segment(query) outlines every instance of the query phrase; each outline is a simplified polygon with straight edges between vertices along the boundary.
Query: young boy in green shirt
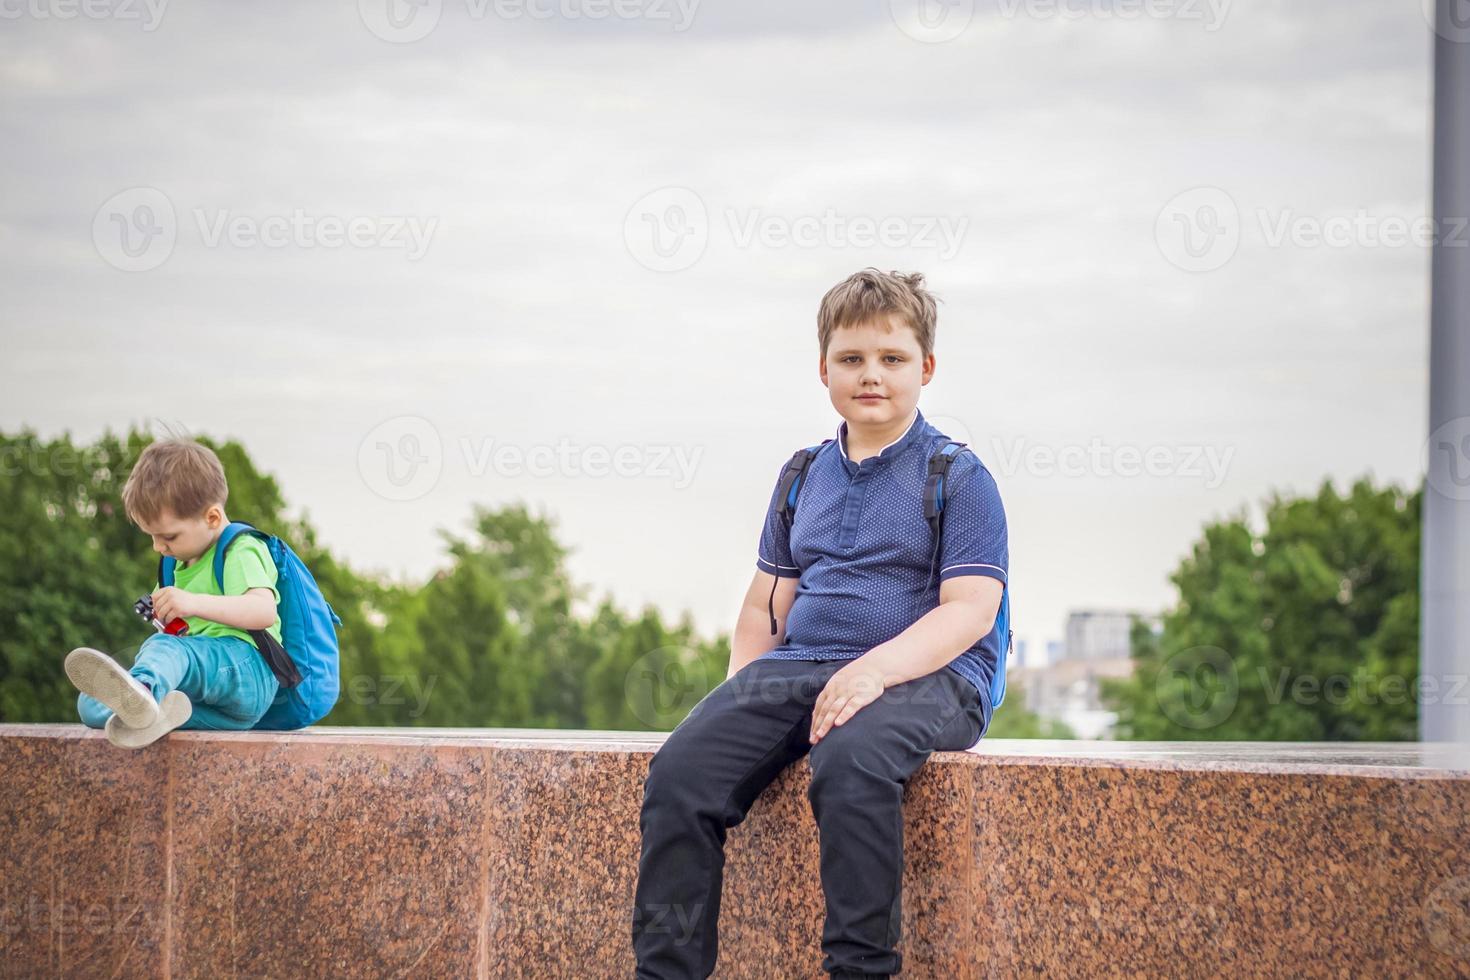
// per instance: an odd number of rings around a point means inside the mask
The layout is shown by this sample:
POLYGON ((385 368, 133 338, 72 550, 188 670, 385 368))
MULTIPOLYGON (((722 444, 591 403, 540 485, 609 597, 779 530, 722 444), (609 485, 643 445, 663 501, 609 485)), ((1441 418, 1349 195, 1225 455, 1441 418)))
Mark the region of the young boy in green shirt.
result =
POLYGON ((157 633, 146 640, 129 670, 102 652, 82 646, 65 658, 66 675, 79 688, 78 713, 87 726, 105 729, 111 743, 128 749, 146 746, 174 729, 248 730, 260 720, 277 694, 279 682, 250 633, 259 630, 281 642, 276 566, 264 542, 243 534, 227 550, 221 590, 213 574, 215 545, 229 521, 223 510, 229 491, 222 465, 211 449, 191 440, 171 439, 153 443, 142 452, 121 493, 128 518, 152 538, 154 551, 175 560, 175 584, 152 592, 154 616, 163 624, 181 618, 189 624, 186 635, 157 633))

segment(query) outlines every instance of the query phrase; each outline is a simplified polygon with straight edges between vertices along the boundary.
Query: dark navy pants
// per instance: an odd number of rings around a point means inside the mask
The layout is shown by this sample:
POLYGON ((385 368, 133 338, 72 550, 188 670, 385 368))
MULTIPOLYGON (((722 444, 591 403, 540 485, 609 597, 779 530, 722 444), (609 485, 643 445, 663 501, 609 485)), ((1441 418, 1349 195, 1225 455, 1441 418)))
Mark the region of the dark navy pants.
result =
POLYGON ((813 745, 809 741, 813 706, 826 681, 847 662, 757 659, 712 690, 669 735, 649 764, 640 819, 641 848, 632 931, 638 979, 667 980, 708 977, 716 967, 719 911, 727 830, 742 822, 757 797, 785 767, 807 755, 811 773, 808 796, 819 831, 821 881, 826 900, 823 970, 836 976, 887 975, 900 972, 901 877, 903 868, 902 797, 909 778, 935 750, 965 750, 978 743, 987 725, 980 696, 972 684, 948 668, 891 687, 813 745))

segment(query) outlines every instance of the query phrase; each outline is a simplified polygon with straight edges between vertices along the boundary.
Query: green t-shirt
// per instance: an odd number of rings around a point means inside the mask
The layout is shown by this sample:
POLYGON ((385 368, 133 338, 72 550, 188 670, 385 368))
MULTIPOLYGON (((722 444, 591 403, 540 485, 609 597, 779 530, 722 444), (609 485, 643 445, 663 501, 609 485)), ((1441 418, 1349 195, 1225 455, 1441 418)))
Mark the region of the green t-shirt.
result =
MULTIPOLYGON (((180 563, 175 565, 175 586, 191 593, 206 595, 240 595, 252 588, 270 588, 278 604, 280 597, 276 588, 277 570, 264 541, 242 533, 230 547, 223 568, 224 591, 219 590, 213 571, 215 548, 214 544, 198 559, 187 567, 180 563)), ((253 642, 248 632, 198 617, 187 617, 190 636, 234 636, 253 642)), ((278 613, 275 622, 267 631, 281 641, 281 623, 278 613)))

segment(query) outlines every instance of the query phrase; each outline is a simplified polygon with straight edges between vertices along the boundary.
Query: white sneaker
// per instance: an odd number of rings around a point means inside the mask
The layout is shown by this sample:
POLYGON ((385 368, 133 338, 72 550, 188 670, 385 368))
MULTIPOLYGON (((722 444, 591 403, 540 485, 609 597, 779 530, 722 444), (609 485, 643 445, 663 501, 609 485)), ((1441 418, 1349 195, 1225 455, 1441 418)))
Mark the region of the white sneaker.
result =
POLYGON ((144 747, 158 740, 187 721, 192 713, 192 703, 185 693, 175 690, 166 694, 158 706, 158 716, 152 724, 145 727, 135 728, 123 724, 119 715, 115 714, 108 719, 105 730, 108 740, 115 746, 132 749, 144 747))
POLYGON ((79 690, 104 704, 129 727, 144 728, 157 721, 160 708, 149 690, 111 657, 97 650, 83 647, 72 650, 65 659, 65 671, 68 677, 79 690))

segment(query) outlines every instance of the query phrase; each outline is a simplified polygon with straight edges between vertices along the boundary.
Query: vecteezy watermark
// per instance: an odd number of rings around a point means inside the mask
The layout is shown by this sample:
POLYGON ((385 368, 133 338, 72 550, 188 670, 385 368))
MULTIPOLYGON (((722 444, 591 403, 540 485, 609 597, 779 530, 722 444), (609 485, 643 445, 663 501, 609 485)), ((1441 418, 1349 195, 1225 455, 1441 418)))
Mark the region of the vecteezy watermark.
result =
MULTIPOLYGON (((493 18, 508 22, 525 20, 600 21, 606 20, 641 21, 669 26, 673 32, 682 33, 692 25, 700 0, 463 0, 464 13, 472 22, 493 18)), ((394 43, 412 43, 423 39, 436 29, 443 15, 444 0, 358 0, 358 14, 364 26, 378 38, 394 43)))
POLYGON ((359 444, 358 455, 359 472, 369 489, 386 500, 403 502, 418 499, 430 492, 437 484, 443 469, 443 448, 438 429, 426 419, 416 416, 399 416, 382 422, 367 434, 359 444))
POLYGON ((1456 43, 1470 43, 1470 0, 1420 0, 1421 11, 1431 29, 1448 41, 1456 43))
POLYGON ((613 447, 596 444, 582 445, 564 438, 553 444, 522 445, 507 443, 496 444, 493 439, 482 439, 477 446, 469 437, 461 437, 459 443, 470 475, 477 477, 492 469, 497 476, 515 479, 527 475, 534 477, 603 478, 607 477, 672 479, 674 489, 686 489, 692 481, 705 447, 661 444, 623 444, 613 447))
POLYGON ((428 705, 429 699, 437 680, 437 675, 430 675, 426 678, 414 674, 400 675, 383 675, 355 674, 345 679, 341 687, 349 702, 355 705, 371 707, 395 707, 409 705, 408 717, 416 719, 422 716, 428 705))
POLYGON ((941 261, 948 261, 958 253, 969 226, 968 216, 925 215, 921 216, 846 216, 828 208, 819 215, 789 215, 769 214, 757 208, 741 212, 731 209, 725 210, 725 219, 735 246, 744 249, 756 244, 772 249, 794 246, 801 248, 917 248, 934 250, 941 261))
POLYGON ((665 646, 645 653, 636 660, 625 676, 625 700, 633 716, 653 730, 667 730, 689 716, 711 689, 713 681, 695 649, 681 646, 665 646))
POLYGON ((1233 0, 995 0, 999 15, 1008 19, 1060 20, 1075 21, 1084 19, 1129 21, 1142 20, 1167 20, 1200 23, 1206 32, 1214 32, 1220 29, 1228 16, 1233 0))
POLYGON ((1117 901, 1106 903, 1094 897, 1084 903, 1062 902, 1049 909, 1063 933, 1076 939, 1108 933, 1156 938, 1171 937, 1174 941, 1187 940, 1192 944, 1207 945, 1218 940, 1232 922, 1228 907, 1221 905, 1200 905, 1184 902, 1156 902, 1139 905, 1129 902, 1117 901))
POLYGON ((172 254, 177 236, 177 221, 172 203, 162 191, 151 187, 135 187, 120 192, 103 203, 94 214, 92 233, 94 245, 102 258, 114 267, 127 272, 147 271, 161 265, 172 254))
MULTIPOLYGON (((1017 19, 1074 21, 1083 19, 1128 21, 1143 20, 1169 20, 1201 23, 1206 32, 1215 32, 1224 24, 1234 0, 996 0, 987 6, 990 17, 1011 20, 1017 19)), ((975 16, 976 3, 972 0, 888 0, 892 20, 903 33, 916 40, 927 43, 941 43, 955 39, 967 30, 975 16)))
MULTIPOLYGON (((962 215, 884 215, 844 214, 833 208, 810 214, 774 213, 761 208, 725 208, 722 215, 726 235, 735 248, 785 249, 902 248, 932 250, 940 261, 949 261, 961 250, 971 219, 962 215)), ((623 223, 624 242, 631 256, 644 267, 660 272, 679 271, 693 266, 705 253, 711 234, 710 214, 701 196, 687 187, 664 187, 643 196, 628 210, 623 223)))
POLYGON ((633 915, 633 927, 635 934, 651 934, 674 935, 673 944, 677 948, 686 945, 692 940, 696 926, 704 916, 705 904, 701 902, 687 906, 681 903, 648 903, 646 907, 635 905, 633 915))
POLYGON ((1217 489, 1225 480, 1236 447, 1194 444, 1137 446, 1128 444, 1113 446, 1094 436, 1087 444, 1050 445, 1029 443, 1023 436, 1006 442, 997 437, 992 439, 992 459, 996 461, 995 471, 1009 477, 1021 472, 1039 478, 1062 477, 1136 478, 1142 476, 1164 479, 1199 480, 1207 490, 1217 489))
POLYGON ((0 20, 16 20, 23 19, 67 21, 79 18, 96 21, 109 20, 123 22, 138 21, 143 32, 152 32, 158 28, 170 0, 0 0, 0 20))
POLYGON ((1304 214, 1293 208, 1258 207, 1251 212, 1252 220, 1244 220, 1232 196, 1219 187, 1196 187, 1173 197, 1161 210, 1155 221, 1155 242, 1166 261, 1189 272, 1212 272, 1230 262, 1246 239, 1268 248, 1426 248, 1436 245, 1445 248, 1470 248, 1470 218, 1372 212, 1361 207, 1348 213, 1324 215, 1304 214))
POLYGON ((1289 245, 1299 248, 1330 247, 1393 248, 1412 247, 1427 248, 1437 243, 1447 248, 1470 248, 1470 221, 1464 218, 1438 219, 1424 215, 1377 214, 1360 208, 1351 213, 1324 217, 1300 214, 1290 208, 1277 209, 1259 208, 1256 212, 1264 243, 1273 249, 1289 245))
POLYGON ((1329 704, 1339 706, 1354 703, 1368 706, 1405 704, 1412 701, 1420 705, 1441 704, 1457 707, 1470 707, 1470 674, 1420 674, 1412 677, 1396 674, 1372 673, 1361 668, 1348 673, 1319 674, 1293 671, 1284 666, 1272 668, 1261 666, 1257 668, 1257 678, 1267 704, 1274 706, 1286 700, 1299 705, 1329 704))
MULTIPOLYGON (((226 245, 238 249, 374 249, 403 251, 409 261, 417 261, 426 254, 438 225, 439 218, 410 215, 342 215, 309 212, 298 207, 285 214, 242 214, 227 208, 195 207, 190 212, 200 243, 211 249, 226 245)), ((127 272, 149 271, 163 264, 173 253, 180 232, 179 221, 172 201, 163 191, 152 187, 133 187, 112 196, 99 207, 93 218, 93 241, 99 255, 111 266, 127 272)))
POLYGON ((1421 919, 1426 934, 1434 948, 1447 955, 1462 959, 1470 959, 1470 874, 1447 878, 1438 884, 1430 894, 1421 909, 1421 919))
POLYGON ((1211 646, 1198 646, 1181 650, 1168 657, 1155 678, 1155 697, 1162 713, 1177 725, 1196 730, 1212 728, 1226 721, 1235 709, 1239 694, 1239 679, 1234 660, 1226 650, 1211 646))
POLYGON ((653 271, 670 272, 690 268, 703 254, 709 241, 709 219, 703 200, 691 189, 680 187, 666 187, 651 192, 634 203, 625 216, 623 233, 626 246, 636 261, 653 271))
POLYGON ((975 0, 889 0, 890 14, 896 26, 909 37, 925 43, 942 43, 957 38, 968 28, 974 17, 975 0))
POLYGON ((1199 187, 1182 192, 1167 202, 1158 215, 1155 224, 1155 241, 1164 257, 1179 268, 1193 272, 1212 271, 1225 265, 1234 255, 1240 243, 1241 229, 1238 208, 1228 193, 1216 187, 1199 187))
MULTIPOLYGON (((471 478, 483 478, 488 472, 502 478, 635 479, 669 480, 677 491, 691 486, 704 452, 704 446, 664 443, 583 444, 564 438, 551 442, 524 444, 500 441, 495 438, 460 435, 454 443, 460 464, 471 478)), ((437 426, 420 416, 401 416, 386 420, 373 428, 358 445, 358 471, 371 491, 390 501, 407 501, 423 497, 436 487, 445 465, 445 447, 437 426)))
POLYGON ((1470 417, 1462 417, 1452 419, 1437 427, 1425 442, 1421 463, 1428 486, 1443 496, 1455 500, 1470 500, 1470 417))
POLYGON ((53 897, 45 899, 33 894, 22 900, 0 903, 0 936, 39 935, 44 933, 56 937, 83 935, 99 936, 151 934, 162 924, 156 919, 158 913, 135 894, 117 893, 105 902, 79 903, 53 897))

